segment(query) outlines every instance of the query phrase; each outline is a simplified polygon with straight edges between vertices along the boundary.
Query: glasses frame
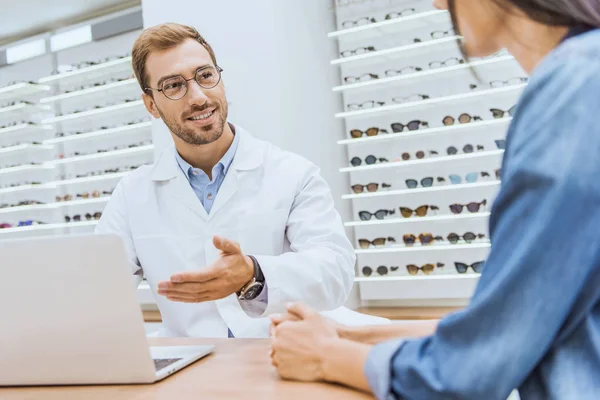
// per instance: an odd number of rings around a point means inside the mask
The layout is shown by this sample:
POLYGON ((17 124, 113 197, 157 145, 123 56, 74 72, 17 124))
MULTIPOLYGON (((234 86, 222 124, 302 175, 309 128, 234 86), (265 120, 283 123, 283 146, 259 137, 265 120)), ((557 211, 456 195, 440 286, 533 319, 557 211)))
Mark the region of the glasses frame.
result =
POLYGON ((195 72, 193 77, 189 79, 184 78, 182 75, 175 76, 165 80, 162 84, 161 88, 157 88, 147 87, 143 89, 146 90, 151 89, 149 90, 160 92, 168 99, 174 101, 180 100, 188 94, 189 88, 189 81, 194 80, 201 88, 206 89, 212 89, 219 85, 222 79, 222 75, 223 69, 217 65, 214 66, 219 76, 217 81, 214 86, 208 87, 204 86, 198 81, 197 77, 199 72, 208 68, 210 68, 213 66, 206 66, 198 68, 195 72), (176 78, 182 78, 185 82, 185 91, 181 97, 177 98, 171 98, 165 94, 164 89, 165 82, 169 80, 176 78))

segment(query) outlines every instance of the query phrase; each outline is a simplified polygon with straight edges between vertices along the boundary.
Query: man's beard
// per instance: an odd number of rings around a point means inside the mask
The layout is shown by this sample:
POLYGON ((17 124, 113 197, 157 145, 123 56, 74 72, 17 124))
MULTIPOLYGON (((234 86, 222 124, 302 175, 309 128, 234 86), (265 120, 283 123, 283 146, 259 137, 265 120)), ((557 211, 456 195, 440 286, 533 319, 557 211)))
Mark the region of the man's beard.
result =
MULTIPOLYGON (((227 115, 227 104, 224 110, 222 107, 218 107, 213 111, 218 113, 219 118, 215 123, 195 129, 184 126, 184 124, 177 121, 174 119, 168 118, 163 114, 161 110, 157 108, 162 119, 172 133, 186 143, 191 145, 198 146, 212 143, 220 139, 224 131, 227 115)), ((193 107, 187 114, 193 113, 197 111, 200 112, 211 107, 193 107)))

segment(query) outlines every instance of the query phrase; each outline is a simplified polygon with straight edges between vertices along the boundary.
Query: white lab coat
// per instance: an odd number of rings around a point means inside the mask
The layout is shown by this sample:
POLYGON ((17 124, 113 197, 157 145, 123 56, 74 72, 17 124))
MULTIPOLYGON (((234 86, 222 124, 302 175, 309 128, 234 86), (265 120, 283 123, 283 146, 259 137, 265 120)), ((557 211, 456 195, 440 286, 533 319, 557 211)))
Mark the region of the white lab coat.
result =
POLYGON ((227 337, 228 326, 237 338, 268 337, 269 320, 265 316, 285 310, 285 304, 292 301, 302 301, 319 310, 334 310, 344 303, 353 285, 355 253, 346 236, 340 216, 335 209, 329 187, 320 175, 317 167, 304 158, 254 138, 240 127, 236 127, 236 134, 240 135, 239 147, 209 216, 196 196, 176 161, 173 147, 166 148, 154 165, 141 167, 121 180, 115 189, 96 229, 97 233, 117 233, 123 238, 137 285, 144 275, 149 284, 163 318, 162 336, 227 337), (214 302, 192 304, 172 302, 155 293, 158 282, 169 279, 173 273, 203 269, 219 256, 212 243, 212 235, 221 235, 239 242, 244 253, 256 257, 265 276, 268 287, 268 307, 262 316, 248 315, 241 307, 235 294, 214 302))

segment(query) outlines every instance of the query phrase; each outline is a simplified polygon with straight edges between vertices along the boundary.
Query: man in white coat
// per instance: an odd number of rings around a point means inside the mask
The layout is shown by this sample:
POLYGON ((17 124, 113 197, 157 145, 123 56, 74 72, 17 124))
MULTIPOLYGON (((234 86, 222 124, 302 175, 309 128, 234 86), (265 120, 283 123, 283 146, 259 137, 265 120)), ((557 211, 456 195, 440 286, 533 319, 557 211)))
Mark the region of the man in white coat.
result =
POLYGON ((220 68, 211 47, 194 28, 176 24, 166 24, 146 29, 135 42, 132 53, 132 62, 146 108, 153 117, 162 119, 172 134, 174 145, 165 150, 152 166, 141 167, 121 180, 115 190, 97 227, 97 233, 117 233, 123 238, 137 285, 144 276, 151 288, 163 318, 162 336, 223 337, 268 337, 269 314, 284 312, 287 302, 302 301, 319 310, 332 310, 344 304, 353 284, 355 255, 334 205, 330 190, 316 166, 301 157, 254 138, 240 127, 227 122, 228 107, 220 68))

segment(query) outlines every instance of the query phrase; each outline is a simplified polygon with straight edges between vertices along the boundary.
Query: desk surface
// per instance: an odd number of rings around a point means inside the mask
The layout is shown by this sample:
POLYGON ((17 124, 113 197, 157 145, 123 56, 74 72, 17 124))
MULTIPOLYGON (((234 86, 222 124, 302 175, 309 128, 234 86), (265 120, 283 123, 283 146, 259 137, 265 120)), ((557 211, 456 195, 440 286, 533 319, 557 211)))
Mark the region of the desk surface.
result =
POLYGON ((214 353, 158 383, 150 385, 55 387, 19 388, 0 388, 0 399, 5 400, 68 400, 72 399, 101 400, 140 400, 151 399, 155 400, 218 399, 257 399, 266 400, 275 399, 296 400, 317 399, 321 400, 336 399, 352 400, 357 399, 368 399, 373 398, 365 394, 349 390, 339 386, 320 383, 305 383, 282 381, 270 363, 268 355, 269 339, 150 339, 150 345, 192 345, 215 344, 216 348, 214 353))

